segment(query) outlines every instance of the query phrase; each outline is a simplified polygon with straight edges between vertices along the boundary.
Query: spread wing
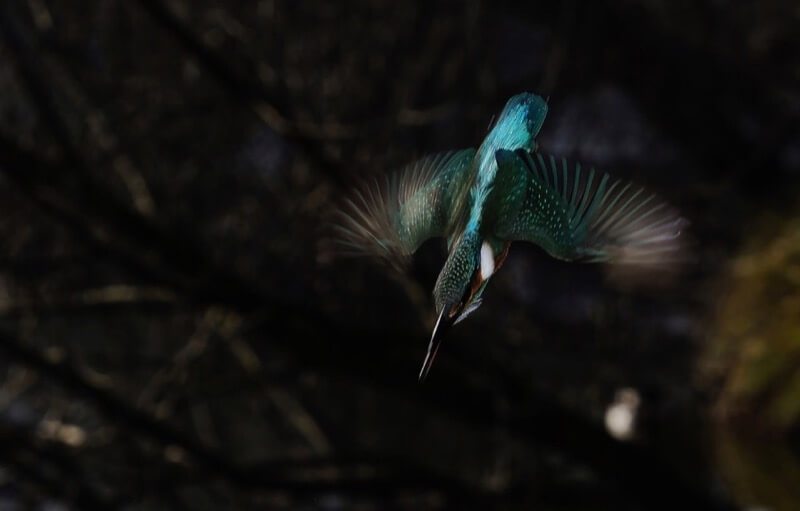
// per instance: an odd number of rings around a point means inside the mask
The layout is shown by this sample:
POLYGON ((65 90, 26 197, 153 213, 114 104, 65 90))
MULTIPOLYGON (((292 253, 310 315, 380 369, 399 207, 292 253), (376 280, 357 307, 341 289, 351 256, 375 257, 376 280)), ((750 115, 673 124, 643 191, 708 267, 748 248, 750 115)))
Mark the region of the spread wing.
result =
POLYGON ((398 172, 383 180, 378 180, 356 189, 337 212, 337 221, 334 227, 336 241, 340 253, 352 255, 377 255, 397 267, 402 267, 421 244, 429 238, 445 236, 458 212, 453 204, 469 184, 469 170, 475 154, 475 149, 465 149, 458 151, 430 155, 406 166, 398 172))
POLYGON ((631 183, 611 179, 608 174, 582 170, 580 164, 570 167, 564 158, 559 163, 551 156, 547 158, 524 150, 510 151, 497 151, 498 173, 495 184, 494 218, 496 235, 501 239, 530 241, 539 245, 556 258, 585 262, 606 262, 644 267, 669 265, 681 261, 681 231, 688 223, 675 210, 652 194, 631 183))

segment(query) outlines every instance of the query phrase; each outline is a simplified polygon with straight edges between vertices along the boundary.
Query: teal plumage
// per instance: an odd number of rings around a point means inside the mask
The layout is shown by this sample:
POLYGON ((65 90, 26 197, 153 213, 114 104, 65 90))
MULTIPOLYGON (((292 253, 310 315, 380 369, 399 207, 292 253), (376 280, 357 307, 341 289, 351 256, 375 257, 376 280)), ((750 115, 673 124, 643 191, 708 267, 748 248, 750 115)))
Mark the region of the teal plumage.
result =
POLYGON ((665 265, 679 261, 681 255, 678 239, 686 221, 666 204, 640 187, 618 180, 612 182, 608 174, 599 175, 594 169, 582 170, 580 164, 571 169, 564 158, 559 165, 552 156, 546 159, 540 154, 533 155, 527 152, 500 150, 498 156, 500 181, 495 188, 497 215, 494 221, 494 233, 498 238, 534 242, 543 248, 554 257, 568 261, 603 262, 631 265, 665 265))
POLYGON ((465 178, 475 155, 474 148, 459 151, 442 153, 428 156, 410 164, 382 182, 371 183, 355 191, 338 213, 339 223, 334 225, 341 254, 375 254, 398 268, 405 267, 408 259, 425 240, 435 237, 449 237, 460 211, 457 204, 461 197, 467 193, 468 182, 465 178))
POLYGON ((445 331, 479 307, 488 280, 503 264, 511 241, 527 241, 537 244, 554 257, 568 261, 612 263, 617 266, 652 269, 668 267, 681 260, 682 230, 687 223, 668 205, 634 184, 613 180, 607 175, 538 153, 536 139, 547 113, 547 102, 530 92, 512 96, 478 149, 468 149, 429 156, 410 164, 385 180, 355 190, 337 213, 336 236, 343 253, 377 255, 400 269, 425 240, 436 237, 446 238, 449 253, 432 292, 438 317, 419 379, 426 377, 445 331))

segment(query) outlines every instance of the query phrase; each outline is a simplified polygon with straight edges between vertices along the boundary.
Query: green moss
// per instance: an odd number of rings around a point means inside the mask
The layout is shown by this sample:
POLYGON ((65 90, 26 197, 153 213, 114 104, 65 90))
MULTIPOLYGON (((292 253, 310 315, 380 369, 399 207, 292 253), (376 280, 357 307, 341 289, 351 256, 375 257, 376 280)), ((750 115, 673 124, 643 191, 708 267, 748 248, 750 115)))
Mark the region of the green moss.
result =
MULTIPOLYGON (((719 383, 718 407, 724 418, 733 419, 742 416, 758 417, 759 426, 766 430, 785 431, 800 426, 800 221, 792 220, 783 227, 755 237, 741 255, 733 261, 719 290, 719 307, 714 318, 710 342, 700 371, 719 383)), ((765 220, 763 225, 776 226, 775 218, 765 220)))

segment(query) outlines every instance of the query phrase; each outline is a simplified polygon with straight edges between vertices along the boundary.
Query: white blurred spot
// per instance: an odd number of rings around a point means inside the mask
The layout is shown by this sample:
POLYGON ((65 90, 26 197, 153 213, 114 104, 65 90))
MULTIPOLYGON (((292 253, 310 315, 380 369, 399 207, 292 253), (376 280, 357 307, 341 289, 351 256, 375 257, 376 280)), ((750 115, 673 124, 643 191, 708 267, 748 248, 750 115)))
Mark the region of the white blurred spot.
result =
POLYGON ((71 447, 80 447, 86 442, 86 433, 84 429, 77 425, 64 423, 57 419, 45 417, 39 423, 37 429, 37 435, 43 439, 60 442, 71 447))
POLYGON ((68 424, 63 424, 59 429, 57 438, 63 443, 71 447, 80 447, 86 442, 86 433, 82 428, 76 425, 68 424))
POLYGON ((621 441, 626 441, 631 439, 635 432, 635 425, 638 408, 641 402, 640 396, 636 390, 631 388, 622 388, 616 392, 614 401, 610 404, 606 410, 605 417, 605 426, 610 435, 621 441))

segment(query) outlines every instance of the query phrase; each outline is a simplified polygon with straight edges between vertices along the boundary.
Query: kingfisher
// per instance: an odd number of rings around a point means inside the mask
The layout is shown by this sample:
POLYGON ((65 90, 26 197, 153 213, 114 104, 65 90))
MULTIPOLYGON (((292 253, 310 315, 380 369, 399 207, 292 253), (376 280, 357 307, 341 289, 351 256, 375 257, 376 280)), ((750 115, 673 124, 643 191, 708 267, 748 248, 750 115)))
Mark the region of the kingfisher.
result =
POLYGON ((449 252, 433 288, 436 319, 418 380, 426 379, 446 332, 480 307, 488 281, 502 267, 513 241, 533 242, 557 259, 585 263, 606 263, 622 268, 650 270, 671 267, 681 260, 682 230, 689 223, 665 202, 630 182, 612 179, 609 175, 539 152, 536 140, 548 111, 548 102, 539 95, 527 92, 511 96, 479 147, 431 154, 413 162, 391 175, 354 189, 338 209, 334 229, 341 254, 378 256, 396 268, 403 268, 424 240, 444 237, 449 252))

